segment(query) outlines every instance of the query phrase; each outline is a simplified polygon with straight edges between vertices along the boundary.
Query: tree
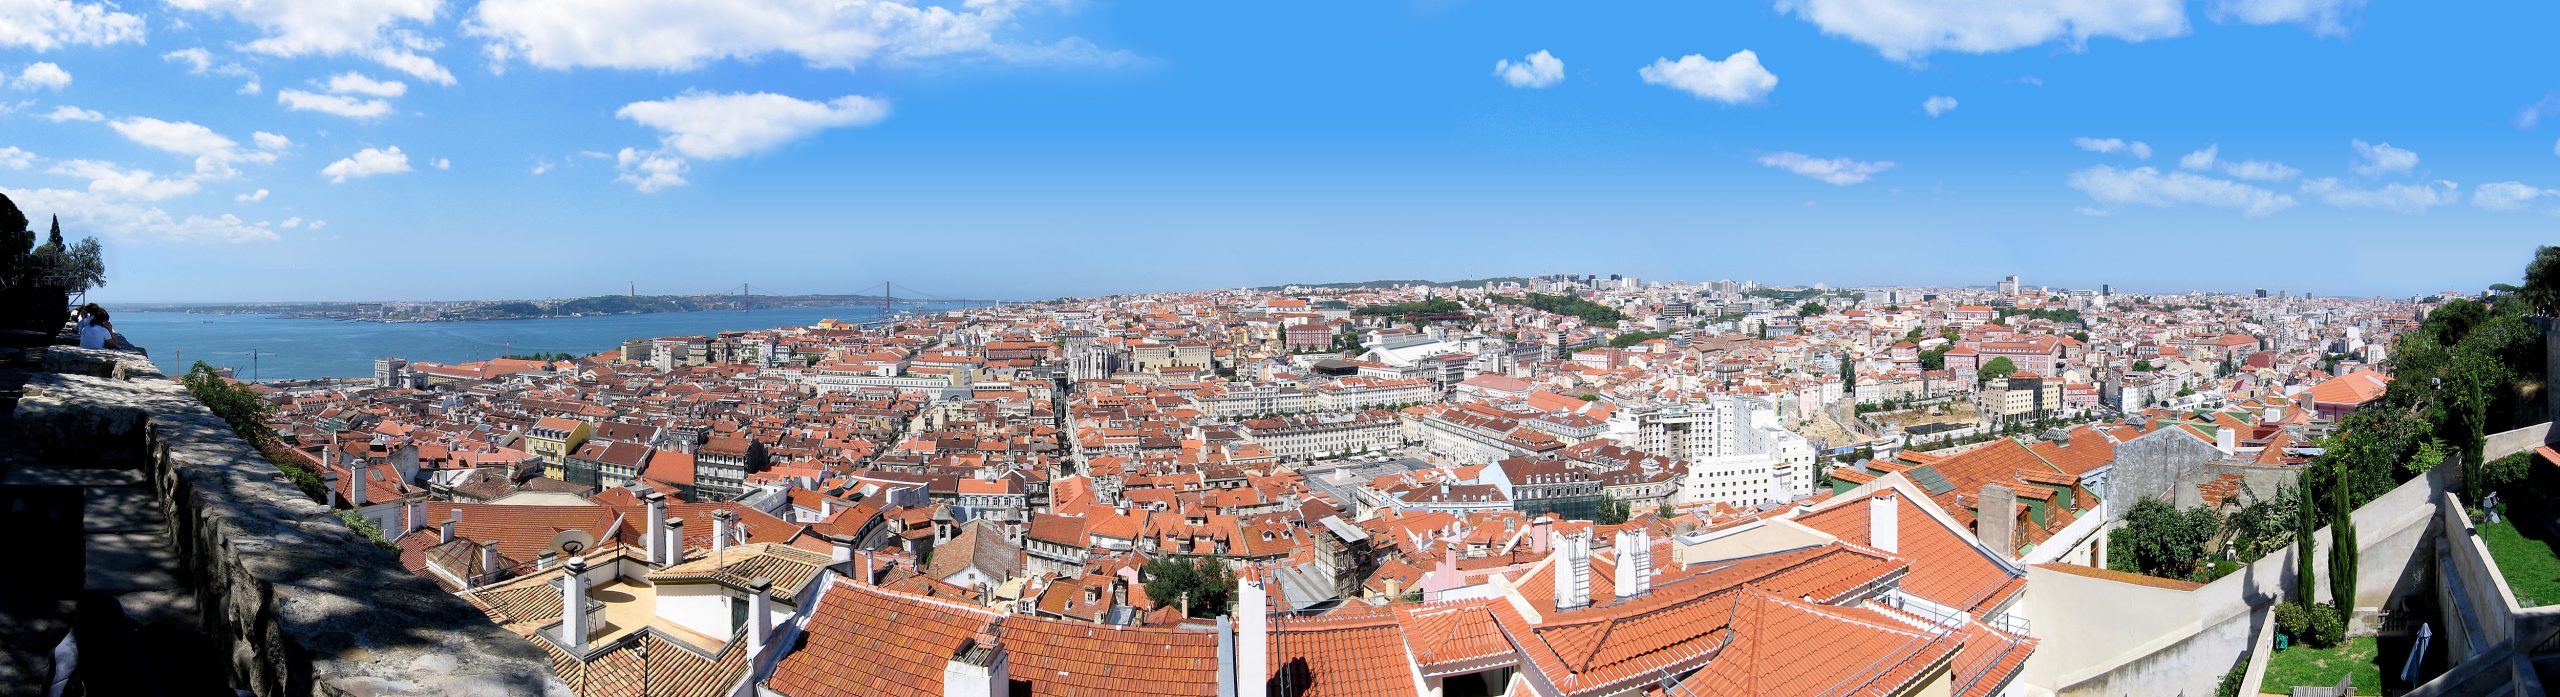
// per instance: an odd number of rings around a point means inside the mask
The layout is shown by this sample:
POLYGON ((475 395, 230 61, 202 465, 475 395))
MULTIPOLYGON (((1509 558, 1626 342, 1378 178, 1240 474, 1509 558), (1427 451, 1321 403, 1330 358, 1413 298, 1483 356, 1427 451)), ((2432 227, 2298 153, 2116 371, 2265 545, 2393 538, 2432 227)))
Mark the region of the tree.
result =
POLYGON ((2310 470, 2305 469, 2297 484, 2297 510, 2294 545, 2297 577, 2296 582, 2297 602, 2306 605, 2312 604, 2316 598, 2317 576, 2312 562, 2316 546, 2315 533, 2318 526, 2318 508, 2313 493, 2310 470))
POLYGON ((1807 302, 1800 307, 1798 313, 1800 317, 1811 317, 1826 314, 1828 310, 1825 306, 1815 302, 1807 302))
POLYGON ((2130 564, 2141 573, 2168 578, 2186 578, 2192 576, 2204 557, 2207 544, 2219 534, 2221 523, 2219 514, 2209 508, 2200 506, 2182 513, 2170 504, 2147 496, 2137 500, 2128 512, 2125 526, 2114 533, 2114 543, 2130 553, 2130 564))
POLYGON ((1165 558, 1150 561, 1140 568, 1145 578, 1144 589, 1149 599, 1158 606, 1177 606, 1188 601, 1190 617, 1212 617, 1224 614, 1234 585, 1234 580, 1216 559, 1203 557, 1193 561, 1165 558))
POLYGON ((1924 337, 1925 332, 1925 328, 1920 326, 1913 326, 1905 335, 1905 340, 1917 341, 1924 337))
POLYGON ((1944 369, 1944 356, 1952 345, 1943 345, 1936 348, 1922 351, 1919 356, 1920 365, 1925 370, 1939 370, 1944 369))
POLYGON ((1592 521, 1602 525, 1616 525, 1625 523, 1631 515, 1630 506, 1626 501, 1612 497, 1602 501, 1592 521))
POLYGON ((2005 377, 2015 373, 2019 370, 2012 360, 2006 357, 1995 357, 1978 368, 1977 375, 1978 384, 1987 382, 1996 377, 2005 377))
POLYGON ((2337 613, 2342 618, 2351 617, 2355 604, 2359 557, 2359 551, 2352 516, 2354 510, 2348 486, 2334 486, 2331 501, 2332 532, 2329 559, 2330 586, 2337 613))
POLYGON ((2550 246, 2537 247, 2535 256, 2525 269, 2524 284, 2515 295, 2544 314, 2551 314, 2560 309, 2560 247, 2550 246))
POLYGON ((2156 369, 2148 359, 2137 359, 2134 363, 2131 368, 2133 372, 2150 372, 2156 369))
POLYGON ((1839 372, 1841 377, 1844 390, 1853 395, 1855 394, 1857 379, 1854 360, 1844 352, 1840 360, 1839 372))

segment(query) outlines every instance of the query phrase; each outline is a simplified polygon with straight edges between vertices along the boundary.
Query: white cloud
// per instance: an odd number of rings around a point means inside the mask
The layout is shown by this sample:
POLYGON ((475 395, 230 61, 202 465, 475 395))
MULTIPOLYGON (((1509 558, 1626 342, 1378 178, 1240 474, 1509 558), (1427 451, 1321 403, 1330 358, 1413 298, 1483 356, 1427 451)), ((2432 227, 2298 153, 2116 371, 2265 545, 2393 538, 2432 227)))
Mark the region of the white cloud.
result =
POLYGON ((23 170, 29 167, 37 158, 33 153, 14 146, 0 147, 0 168, 15 170, 23 170))
POLYGON ((279 223, 278 226, 287 229, 295 229, 301 227, 304 222, 304 218, 297 216, 287 218, 279 223))
POLYGON ((449 170, 451 163, 449 159, 443 158, 438 158, 433 162, 433 166, 439 170, 449 170))
POLYGON ((2099 37, 2135 42, 2180 36, 2189 31, 2182 0, 1776 0, 1775 7, 1816 25, 1826 34, 1864 43, 1891 60, 1914 62, 1933 52, 1995 53, 2066 39, 2074 48, 2099 37))
POLYGON ((199 189, 199 183, 191 179, 173 179, 163 178, 148 170, 126 170, 108 162, 80 159, 62 161, 49 170, 50 174, 90 180, 87 192, 112 198, 154 201, 195 194, 199 189))
POLYGON ((2235 178, 2259 181, 2285 181, 2299 175, 2301 171, 2275 161, 2246 160, 2235 162, 2226 162, 2221 166, 2224 173, 2235 178))
POLYGON ((242 194, 235 196, 235 203, 248 204, 261 202, 269 196, 269 190, 262 188, 256 190, 252 193, 242 194))
POLYGON ((406 155, 396 145, 388 148, 365 148, 346 158, 334 162, 320 170, 321 174, 330 178, 333 184, 340 184, 349 180, 412 171, 406 155))
POLYGON ((311 220, 306 226, 306 230, 317 231, 327 226, 327 220, 311 220))
POLYGON ((277 93, 278 102, 295 111, 313 111, 361 120, 368 120, 388 115, 393 109, 389 102, 381 99, 363 99, 340 95, 320 94, 291 89, 281 89, 277 93))
POLYGON ((2288 23, 2301 25, 2318 36, 2340 36, 2346 34, 2349 17, 2365 5, 2365 0, 2216 0, 2208 12, 2216 21, 2263 25, 2288 23))
POLYGON ((44 89, 59 90, 69 85, 73 80, 72 75, 55 63, 47 62, 38 62, 29 65, 20 72, 12 85, 21 90, 44 89))
POLYGON ((1650 65, 1640 68, 1639 74, 1644 83, 1664 86, 1690 93, 1700 99, 1718 101, 1730 104, 1759 102, 1778 85, 1778 78, 1763 67, 1753 50, 1740 50, 1721 61, 1708 59, 1698 54, 1685 55, 1677 61, 1659 58, 1650 65))
POLYGON ((1957 108, 1959 102, 1955 98, 1944 96, 1931 96, 1924 101, 1923 108, 1933 119, 1957 108))
POLYGON ((891 109, 885 101, 859 96, 848 96, 821 103, 770 93, 690 94, 665 100, 628 103, 616 115, 664 133, 663 144, 680 154, 699 159, 726 159, 768 150, 828 128, 870 125, 887 117, 891 109))
POLYGON ((1525 57, 1522 61, 1498 60, 1494 73, 1504 82, 1512 87, 1545 88, 1561 82, 1564 78, 1563 63, 1546 50, 1541 50, 1525 57))
POLYGON ((236 175, 232 165, 239 163, 272 163, 278 158, 274 152, 240 150, 237 142, 193 122, 172 122, 146 117, 134 117, 113 121, 110 125, 122 135, 138 144, 176 154, 195 157, 195 169, 200 178, 223 179, 236 175))
POLYGON ((162 55, 164 61, 183 63, 187 65, 191 74, 202 74, 210 70, 213 64, 213 59, 209 51, 200 47, 196 47, 167 52, 162 55))
POLYGON ((813 67, 850 69, 871 62, 906 62, 938 58, 984 59, 1002 62, 1115 66, 1140 62, 1126 51, 1106 50, 1075 36, 1047 44, 1011 43, 998 37, 1014 29, 1025 9, 1074 8, 1077 4, 1037 0, 984 0, 932 5, 889 0, 725 0, 717 3, 686 0, 484 0, 472 10, 464 31, 483 40, 494 69, 515 61, 545 68, 599 67, 650 70, 690 70, 716 60, 748 59, 771 54, 794 55, 813 67))
POLYGON ((0 0, 0 48, 16 48, 42 52, 66 46, 101 46, 143 40, 146 33, 142 16, 116 11, 112 4, 100 2, 81 3, 70 0, 0 0))
POLYGON ((2527 105, 2521 109, 2514 119, 2515 126, 2520 130, 2527 130, 2536 127, 2542 119, 2560 114, 2560 90, 2547 94, 2535 103, 2527 105))
POLYGON ((2350 166, 2350 171, 2362 176, 2371 177, 2385 174, 2410 172, 2419 162, 2419 156, 2411 151, 2394 147, 2387 143, 2373 144, 2358 139, 2351 142, 2358 155, 2357 161, 2350 166))
POLYGON ((2377 209, 2406 214, 2417 214, 2435 206, 2456 203, 2460 198, 2457 185, 2449 181, 2416 184, 2394 183, 2371 189, 2356 188, 2335 178, 2319 178, 2303 181, 2302 190, 2333 206, 2377 209))
POLYGON ((287 136, 261 131, 253 132, 253 140, 258 148, 264 150, 282 150, 292 147, 292 142, 287 136))
POLYGON ((2182 168, 2194 170, 2210 170, 2218 159, 2218 143, 2181 157, 2179 164, 2182 168))
POLYGON ((221 14, 262 29, 263 36, 242 46, 247 51, 275 56, 340 55, 359 56, 437 84, 453 84, 451 73, 418 52, 435 49, 434 43, 402 28, 407 25, 432 23, 444 0, 168 0, 168 4, 185 10, 221 14))
POLYGON ((359 94, 376 97, 400 97, 408 90, 404 82, 377 80, 352 71, 330 77, 326 84, 326 88, 330 93, 345 94, 359 94))
POLYGON ((86 121, 91 122, 100 121, 105 118, 101 113, 68 105, 61 105, 41 117, 56 123, 72 121, 86 121))
POLYGON ((547 173, 551 169, 551 165, 545 162, 535 164, 530 170, 530 173, 535 176, 540 176, 547 173))
POLYGON ((2074 212, 2081 215, 2089 217, 2111 217, 2115 212, 2105 209, 2084 206, 2074 208, 2074 212))
POLYGON ((688 167, 684 159, 665 157, 653 151, 645 152, 630 148, 624 148, 618 153, 617 166, 621 172, 616 181, 632 184, 641 192, 653 192, 675 186, 685 186, 688 182, 682 176, 688 167))
POLYGON ((107 238, 188 243, 246 243, 275 241, 279 238, 272 232, 246 223, 231 214, 210 218, 193 214, 180 219, 162 209, 86 191, 55 189, 21 190, 6 191, 23 208, 57 214, 67 227, 96 232, 107 238))
POLYGON ((1765 166, 1781 169, 1838 186, 1847 186, 1865 182, 1875 175, 1894 168, 1896 164, 1889 161, 1864 162, 1845 158, 1817 158, 1794 152, 1779 152, 1761 157, 1756 161, 1765 166))
POLYGON ((2545 189, 2515 181, 2484 184, 2475 189, 2472 198, 2472 204, 2479 208, 2496 211, 2512 211, 2525 209, 2537 200, 2547 198, 2560 198, 2560 190, 2545 189))
POLYGON ((2142 141, 2131 141, 2115 138, 2098 139, 2086 137, 2080 137, 2073 140, 2073 144, 2080 149, 2103 154, 2127 154, 2139 159, 2147 160, 2152 154, 2152 148, 2142 141))
POLYGON ((2149 167, 2126 169, 2100 165, 2072 173, 2067 180, 2068 185, 2105 204, 2162 207, 2197 205, 2238 210, 2251 217, 2266 216, 2295 205, 2293 197, 2246 184, 2177 171, 2165 172, 2149 167))

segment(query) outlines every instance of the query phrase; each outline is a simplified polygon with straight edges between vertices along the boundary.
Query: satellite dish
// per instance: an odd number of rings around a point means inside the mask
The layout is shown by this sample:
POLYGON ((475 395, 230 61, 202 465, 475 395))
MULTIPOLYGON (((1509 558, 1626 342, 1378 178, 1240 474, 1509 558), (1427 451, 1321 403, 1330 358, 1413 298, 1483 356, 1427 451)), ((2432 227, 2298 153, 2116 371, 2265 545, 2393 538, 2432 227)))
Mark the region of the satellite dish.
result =
POLYGON ((595 541, 593 535, 584 531, 572 529, 563 531, 555 535, 548 547, 564 556, 573 557, 579 556, 584 551, 593 547, 595 541))

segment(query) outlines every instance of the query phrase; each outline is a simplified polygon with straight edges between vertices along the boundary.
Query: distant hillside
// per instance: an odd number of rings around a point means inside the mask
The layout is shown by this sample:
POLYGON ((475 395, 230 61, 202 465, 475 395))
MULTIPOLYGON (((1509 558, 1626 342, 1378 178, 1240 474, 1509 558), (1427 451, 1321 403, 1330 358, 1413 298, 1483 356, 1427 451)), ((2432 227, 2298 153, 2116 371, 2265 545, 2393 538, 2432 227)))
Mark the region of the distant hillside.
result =
POLYGON ((1378 289, 1402 286, 1465 287, 1481 287, 1488 283, 1526 283, 1528 279, 1521 277, 1493 277, 1495 278, 1443 281, 1410 279, 1404 280, 1379 280, 1355 282, 1320 283, 1300 283, 1258 287, 1253 290, 1266 291, 1278 291, 1293 286, 1305 288, 1317 288, 1342 290, 1357 289, 1378 289))

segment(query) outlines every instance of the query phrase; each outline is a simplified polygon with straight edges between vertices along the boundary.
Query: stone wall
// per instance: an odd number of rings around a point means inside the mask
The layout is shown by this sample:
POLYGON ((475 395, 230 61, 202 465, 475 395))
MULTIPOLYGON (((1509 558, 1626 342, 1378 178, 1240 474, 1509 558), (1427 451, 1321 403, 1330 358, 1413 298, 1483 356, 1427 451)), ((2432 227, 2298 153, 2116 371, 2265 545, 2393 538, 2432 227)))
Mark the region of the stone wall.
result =
POLYGON ((554 676, 546 656, 532 643, 491 623, 467 603, 401 568, 396 557, 350 530, 320 504, 309 500, 247 442, 150 364, 129 354, 53 347, 42 372, 30 379, 14 414, 15 436, 42 456, 139 465, 154 486, 204 632, 226 648, 232 685, 262 696, 345 695, 567 695, 570 691, 554 676))

